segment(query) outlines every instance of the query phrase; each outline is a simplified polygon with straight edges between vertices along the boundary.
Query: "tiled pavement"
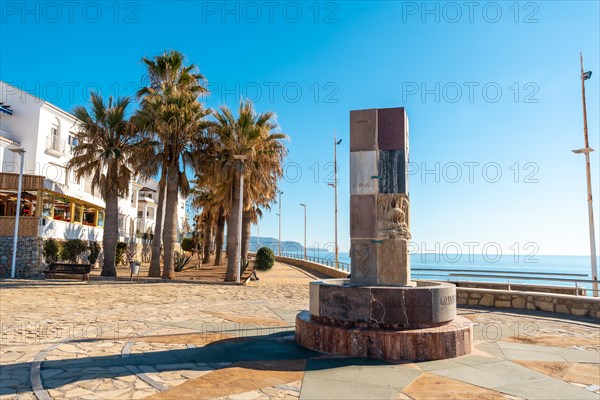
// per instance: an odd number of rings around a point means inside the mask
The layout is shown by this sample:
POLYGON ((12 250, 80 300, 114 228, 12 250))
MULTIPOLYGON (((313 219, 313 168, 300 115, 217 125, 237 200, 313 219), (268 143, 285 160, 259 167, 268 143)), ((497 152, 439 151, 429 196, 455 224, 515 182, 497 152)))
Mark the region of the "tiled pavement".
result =
POLYGON ((460 313, 475 322, 475 353, 455 359, 430 362, 393 364, 368 360, 333 357, 302 349, 293 342, 293 325, 295 314, 308 306, 308 282, 318 277, 297 268, 278 264, 270 272, 259 272, 260 280, 243 287, 186 283, 156 283, 48 281, 3 281, 0 285, 0 316, 2 327, 0 358, 0 398, 32 398, 125 399, 146 397, 159 399, 370 399, 600 399, 600 327, 597 321, 577 318, 562 319, 543 313, 512 313, 508 310, 460 309, 460 313))

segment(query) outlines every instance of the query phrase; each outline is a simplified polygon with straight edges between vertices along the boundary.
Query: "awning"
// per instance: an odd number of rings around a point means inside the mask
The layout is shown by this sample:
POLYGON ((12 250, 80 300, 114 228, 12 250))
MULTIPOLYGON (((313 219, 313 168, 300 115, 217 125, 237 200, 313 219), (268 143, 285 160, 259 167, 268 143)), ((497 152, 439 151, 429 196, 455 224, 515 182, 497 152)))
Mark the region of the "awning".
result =
POLYGON ((44 189, 64 196, 78 202, 88 203, 89 204, 103 209, 105 208, 105 204, 104 200, 95 197, 88 193, 80 191, 76 191, 64 185, 48 179, 44 179, 44 189))
MULTIPOLYGON (((22 181, 22 190, 40 190, 44 188, 44 177, 37 175, 30 175, 24 174, 22 181)), ((0 173, 0 189, 5 190, 17 190, 18 186, 19 174, 13 173, 0 173)))

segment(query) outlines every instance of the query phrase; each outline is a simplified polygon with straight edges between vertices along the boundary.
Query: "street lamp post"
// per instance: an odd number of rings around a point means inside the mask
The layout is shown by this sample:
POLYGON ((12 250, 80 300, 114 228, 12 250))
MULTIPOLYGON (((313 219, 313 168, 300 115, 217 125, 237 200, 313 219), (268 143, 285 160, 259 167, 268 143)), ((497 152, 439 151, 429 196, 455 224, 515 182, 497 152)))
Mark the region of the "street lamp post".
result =
POLYGON ((301 203, 300 206, 302 206, 304 209, 304 258, 306 261, 307 257, 307 211, 307 207, 305 203, 301 203))
POLYGON ((11 267, 11 278, 15 279, 16 271, 16 258, 19 226, 20 214, 21 199, 22 193, 22 183, 24 168, 24 156, 25 150, 22 148, 10 149, 10 151, 20 155, 20 168, 18 186, 16 212, 15 226, 14 230, 13 247, 11 267))
POLYGON ((260 247, 260 217, 258 217, 257 220, 257 243, 256 250, 257 252, 260 247))
POLYGON ((242 230, 243 210, 244 176, 244 171, 243 164, 247 157, 243 155, 233 155, 234 159, 239 160, 241 164, 240 172, 239 193, 240 198, 238 211, 239 213, 239 220, 237 230, 236 260, 237 268, 236 279, 236 283, 240 283, 241 277, 241 255, 242 251, 241 246, 242 230))
POLYGON ((595 241, 595 232, 593 214, 592 192, 591 181, 590 152, 594 151, 589 145, 587 122, 587 118, 585 92, 585 80, 590 79, 592 74, 591 72, 584 72, 583 65, 583 57, 581 52, 580 55, 581 86, 582 90, 583 120, 585 149, 572 150, 575 154, 584 154, 586 162, 587 194, 589 225, 589 230, 591 257, 591 269, 593 284, 593 295, 597 298, 599 294, 598 289, 598 278, 596 252, 595 241))
POLYGON ((279 213, 277 214, 279 218, 278 246, 278 256, 281 256, 281 196, 283 193, 283 191, 278 191, 279 197, 278 205, 279 207, 279 213))
POLYGON ((342 142, 342 138, 338 141, 336 137, 336 133, 334 128, 334 183, 328 183, 328 186, 334 187, 334 210, 335 242, 335 267, 339 269, 339 258, 338 235, 338 194, 337 163, 337 146, 342 142))

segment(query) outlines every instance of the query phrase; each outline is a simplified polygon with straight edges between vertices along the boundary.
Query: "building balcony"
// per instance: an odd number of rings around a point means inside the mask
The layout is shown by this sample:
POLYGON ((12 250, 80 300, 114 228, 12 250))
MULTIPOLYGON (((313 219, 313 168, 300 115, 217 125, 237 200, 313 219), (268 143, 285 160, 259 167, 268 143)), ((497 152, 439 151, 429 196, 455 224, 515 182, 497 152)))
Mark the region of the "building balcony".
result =
POLYGON ((46 139, 46 151, 51 154, 59 156, 65 155, 65 140, 60 140, 60 138, 56 136, 52 135, 48 135, 46 139))

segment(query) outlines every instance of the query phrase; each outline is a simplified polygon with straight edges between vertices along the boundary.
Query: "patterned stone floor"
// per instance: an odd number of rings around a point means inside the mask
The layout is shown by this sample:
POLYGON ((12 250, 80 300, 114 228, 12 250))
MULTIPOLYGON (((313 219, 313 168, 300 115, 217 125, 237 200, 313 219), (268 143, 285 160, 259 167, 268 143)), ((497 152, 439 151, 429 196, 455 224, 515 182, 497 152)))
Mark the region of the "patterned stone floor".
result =
POLYGON ((460 308, 460 313, 475 322, 474 354, 456 359, 421 363, 389 363, 329 356, 300 348, 293 340, 294 314, 308 307, 308 282, 316 277, 309 272, 278 263, 272 271, 259 274, 260 280, 245 286, 210 285, 190 283, 118 282, 100 281, 88 283, 64 280, 40 281, 0 281, 0 399, 139 399, 228 399, 232 400, 283 399, 600 399, 600 326, 597 320, 577 318, 562 319, 545 313, 514 313, 510 311, 479 308, 460 308))

